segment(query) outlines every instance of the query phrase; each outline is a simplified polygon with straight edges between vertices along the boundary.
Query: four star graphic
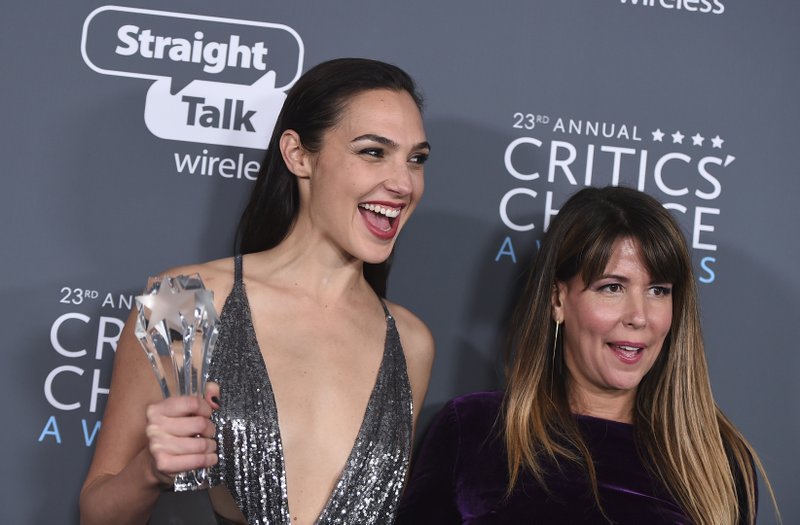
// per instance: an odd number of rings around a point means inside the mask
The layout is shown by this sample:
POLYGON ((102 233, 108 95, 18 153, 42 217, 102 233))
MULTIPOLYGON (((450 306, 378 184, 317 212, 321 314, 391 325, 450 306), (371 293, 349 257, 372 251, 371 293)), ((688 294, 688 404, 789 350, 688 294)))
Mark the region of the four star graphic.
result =
MULTIPOLYGON (((675 132, 670 134, 673 144, 683 144, 683 140, 687 137, 680 130, 676 130, 675 132)), ((663 142, 666 134, 659 127, 657 129, 651 132, 653 142, 663 142)), ((706 138, 696 131, 695 135, 691 136, 692 142, 692 146, 702 147, 706 138)), ((710 139, 713 148, 721 149, 722 145, 725 141, 718 135, 710 139)))

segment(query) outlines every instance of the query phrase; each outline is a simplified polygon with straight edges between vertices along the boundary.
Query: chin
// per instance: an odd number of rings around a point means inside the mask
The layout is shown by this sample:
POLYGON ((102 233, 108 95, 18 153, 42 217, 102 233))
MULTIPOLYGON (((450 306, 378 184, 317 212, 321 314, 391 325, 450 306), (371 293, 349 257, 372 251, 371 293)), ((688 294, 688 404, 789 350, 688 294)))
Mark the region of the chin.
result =
POLYGON ((641 383, 641 378, 637 378, 635 379, 621 379, 612 382, 610 386, 614 389, 622 391, 636 391, 641 383))
POLYGON ((392 254, 395 243, 391 242, 392 243, 377 245, 375 244, 358 247, 354 252, 351 252, 353 256, 365 263, 372 264, 379 264, 385 262, 392 254))
POLYGON ((387 253, 389 254, 385 254, 378 256, 368 256, 360 258, 365 264, 371 264, 375 265, 380 264, 388 260, 392 252, 387 253))

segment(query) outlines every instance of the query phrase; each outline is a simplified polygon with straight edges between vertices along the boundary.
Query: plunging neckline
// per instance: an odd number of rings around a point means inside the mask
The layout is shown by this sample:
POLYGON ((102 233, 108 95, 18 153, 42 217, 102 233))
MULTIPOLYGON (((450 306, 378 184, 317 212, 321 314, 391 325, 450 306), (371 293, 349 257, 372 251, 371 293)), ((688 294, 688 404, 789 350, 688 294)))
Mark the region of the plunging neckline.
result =
MULTIPOLYGON (((245 321, 252 332, 255 348, 260 358, 259 362, 263 373, 265 393, 275 410, 275 420, 276 444, 281 465, 280 481, 282 486, 286 487, 285 493, 281 497, 284 514, 289 518, 291 524, 291 517, 288 494, 289 488, 287 481, 285 456, 279 418, 279 412, 267 366, 266 359, 256 332, 243 273, 239 284, 242 288, 242 294, 244 299, 245 321)), ((382 299, 380 301, 384 311, 386 330, 384 337, 384 346, 379 367, 364 412, 357 434, 346 459, 322 509, 314 521, 314 525, 320 524, 321 519, 326 513, 339 487, 343 481, 347 468, 356 452, 357 445, 365 432, 365 426, 370 406, 373 404, 381 377, 384 372, 390 327, 390 323, 393 319, 382 299)))

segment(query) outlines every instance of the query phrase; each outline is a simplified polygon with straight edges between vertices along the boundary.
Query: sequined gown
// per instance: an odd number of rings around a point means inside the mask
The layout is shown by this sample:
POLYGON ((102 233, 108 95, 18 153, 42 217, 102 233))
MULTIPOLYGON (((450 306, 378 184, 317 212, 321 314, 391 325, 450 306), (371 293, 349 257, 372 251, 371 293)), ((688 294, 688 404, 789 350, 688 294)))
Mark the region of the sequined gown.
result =
MULTIPOLYGON (((211 484, 226 486, 250 524, 290 525, 284 457, 276 404, 268 372, 257 342, 242 276, 242 258, 238 255, 235 260, 235 280, 220 317, 220 333, 210 368, 209 379, 220 384, 220 407, 212 417, 217 429, 219 462, 211 471, 211 484)), ((409 463, 412 427, 412 399, 404 355, 393 317, 384 304, 386 335, 382 360, 357 438, 333 491, 316 521, 317 525, 350 524, 385 524, 393 521, 409 463)))

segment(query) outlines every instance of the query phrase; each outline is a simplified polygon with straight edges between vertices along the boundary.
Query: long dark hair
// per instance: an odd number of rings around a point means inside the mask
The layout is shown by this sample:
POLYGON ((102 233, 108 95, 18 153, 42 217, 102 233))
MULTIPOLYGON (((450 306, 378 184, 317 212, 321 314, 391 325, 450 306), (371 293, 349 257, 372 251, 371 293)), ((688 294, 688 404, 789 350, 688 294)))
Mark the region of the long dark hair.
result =
MULTIPOLYGON (((304 148, 312 153, 320 150, 324 133, 337 124, 350 99, 362 92, 374 89, 385 89, 408 92, 422 111, 423 100, 412 78, 398 67, 383 62, 360 58, 341 58, 320 63, 305 73, 290 90, 276 122, 265 156, 248 204, 243 213, 236 232, 235 252, 244 254, 267 250, 276 246, 287 236, 297 216, 299 208, 299 195, 297 179, 288 169, 280 152, 279 143, 282 134, 289 129, 297 132, 304 148)), ((379 296, 384 297, 391 259, 391 255, 386 261, 376 264, 365 263, 363 272, 367 281, 379 296)))
POLYGON ((572 196, 561 209, 546 234, 515 315, 514 336, 508 357, 508 384, 504 401, 504 436, 508 452, 509 492, 524 468, 544 485, 544 461, 564 459, 584 465, 596 502, 600 505, 594 462, 571 413, 563 354, 563 337, 556 341, 551 300, 555 283, 580 275, 587 284, 603 273, 617 239, 629 237, 637 242, 641 259, 654 280, 673 283, 673 322, 659 357, 637 388, 633 418, 637 447, 646 464, 664 484, 693 522, 702 525, 736 522, 739 515, 746 524, 755 523, 756 477, 752 462, 764 473, 755 451, 715 404, 711 390, 701 333, 697 292, 688 247, 678 224, 656 199, 633 189, 620 187, 586 188, 572 196))

